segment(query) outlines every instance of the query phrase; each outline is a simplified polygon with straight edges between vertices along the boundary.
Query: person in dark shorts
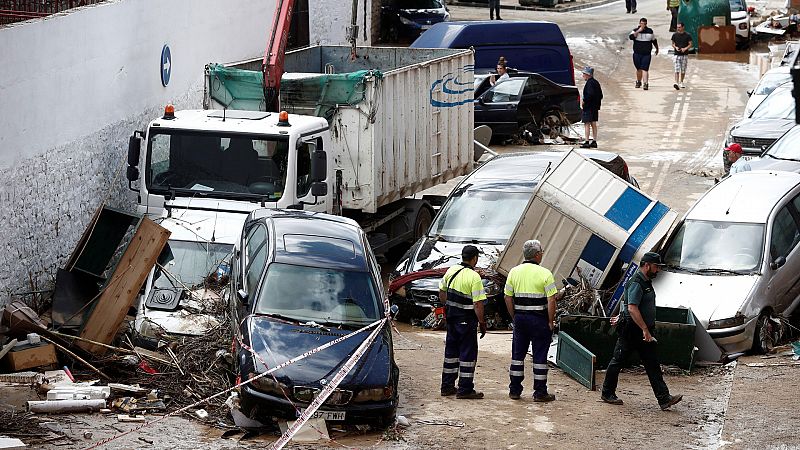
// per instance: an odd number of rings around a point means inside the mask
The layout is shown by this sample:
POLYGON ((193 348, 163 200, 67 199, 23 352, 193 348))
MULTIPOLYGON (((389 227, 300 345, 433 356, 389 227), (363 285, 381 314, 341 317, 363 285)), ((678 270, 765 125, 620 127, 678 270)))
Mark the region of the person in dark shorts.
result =
POLYGON ((583 78, 586 82, 583 90, 582 105, 582 122, 584 123, 585 137, 585 142, 580 146, 583 148, 596 148, 598 114, 603 96, 602 90, 599 82, 593 77, 594 69, 587 65, 582 72, 583 78), (592 132, 593 137, 590 141, 590 131, 592 132))
POLYGON ((648 27, 646 18, 641 18, 638 27, 633 30, 629 35, 629 39, 633 41, 633 60, 636 71, 636 82, 635 87, 638 88, 642 87, 645 91, 649 89, 649 68, 651 61, 651 57, 652 49, 655 48, 655 54, 658 55, 659 49, 656 38, 652 29, 648 27))

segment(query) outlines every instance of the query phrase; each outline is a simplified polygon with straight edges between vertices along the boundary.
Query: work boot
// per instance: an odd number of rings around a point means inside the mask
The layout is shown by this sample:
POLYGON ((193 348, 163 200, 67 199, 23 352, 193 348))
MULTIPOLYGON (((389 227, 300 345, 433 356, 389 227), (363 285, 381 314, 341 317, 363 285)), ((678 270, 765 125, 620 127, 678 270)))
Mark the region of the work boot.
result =
POLYGON ((678 403, 682 400, 682 395, 672 395, 668 401, 664 403, 659 403, 661 410, 667 410, 672 406, 678 403))
POLYGON ((601 399, 605 402, 614 405, 623 405, 623 401, 620 399, 614 394, 607 396, 601 394, 601 399))
POLYGON ((451 386, 445 389, 442 389, 440 393, 442 397, 451 396, 457 393, 457 389, 456 388, 451 386))
POLYGON ((522 396, 518 393, 509 393, 509 398, 513 400, 519 400, 521 397, 522 396))
POLYGON ((643 86, 643 90, 648 90, 649 88, 649 83, 644 83, 643 86))
POLYGON ((534 396, 533 401, 536 402, 551 402, 555 400, 556 398, 554 394, 545 394, 547 395, 539 396, 540 397, 534 396))
POLYGON ((484 398, 484 394, 482 392, 478 392, 474 390, 472 390, 472 391, 464 393, 457 393, 456 396, 457 399, 480 399, 484 398))
POLYGON ((635 88, 641 88, 642 84, 640 80, 639 82, 638 79, 635 84, 635 88))

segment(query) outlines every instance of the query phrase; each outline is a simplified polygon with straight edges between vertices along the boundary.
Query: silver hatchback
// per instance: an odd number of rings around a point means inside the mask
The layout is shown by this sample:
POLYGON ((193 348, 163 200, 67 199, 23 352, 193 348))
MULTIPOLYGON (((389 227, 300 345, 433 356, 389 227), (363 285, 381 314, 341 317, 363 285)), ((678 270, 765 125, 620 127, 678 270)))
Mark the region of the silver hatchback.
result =
POLYGON ((734 174, 713 187, 693 205, 667 241, 662 252, 666 266, 654 282, 658 306, 689 307, 714 340, 729 354, 746 350, 769 351, 780 338, 785 318, 796 309, 800 298, 800 174, 787 172, 752 171, 734 174))

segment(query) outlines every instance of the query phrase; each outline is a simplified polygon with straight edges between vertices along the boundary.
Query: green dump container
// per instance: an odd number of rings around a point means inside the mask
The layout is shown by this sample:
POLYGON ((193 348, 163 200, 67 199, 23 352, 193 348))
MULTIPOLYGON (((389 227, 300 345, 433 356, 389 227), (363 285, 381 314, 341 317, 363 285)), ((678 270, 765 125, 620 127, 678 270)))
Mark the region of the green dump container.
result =
MULTIPOLYGON (((655 336, 658 341, 658 347, 660 362, 665 365, 675 365, 686 370, 692 370, 694 359, 695 321, 690 309, 680 308, 657 307, 655 336)), ((569 334, 573 338, 596 356, 596 368, 605 369, 610 361, 612 356, 617 337, 610 323, 610 318, 594 316, 566 315, 560 319, 559 331, 569 334)), ((634 358, 630 363, 638 363, 638 358, 634 358)))
POLYGON ((679 9, 678 20, 684 23, 686 32, 690 33, 695 50, 699 48, 698 31, 700 27, 705 26, 720 25, 718 26, 730 25, 731 19, 730 5, 729 0, 681 0, 679 9))

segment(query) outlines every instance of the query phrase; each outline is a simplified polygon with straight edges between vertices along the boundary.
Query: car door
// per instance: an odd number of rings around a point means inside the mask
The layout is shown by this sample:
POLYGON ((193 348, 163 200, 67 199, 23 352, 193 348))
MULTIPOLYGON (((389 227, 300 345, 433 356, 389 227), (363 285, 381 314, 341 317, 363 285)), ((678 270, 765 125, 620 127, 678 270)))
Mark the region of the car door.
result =
POLYGON ((517 109, 521 94, 526 78, 512 78, 497 83, 480 96, 474 108, 475 120, 475 125, 488 125, 496 135, 509 135, 516 134, 519 128, 517 120, 517 109))
POLYGON ((797 249, 800 242, 800 214, 798 210, 800 206, 800 196, 796 196, 793 200, 781 207, 775 215, 770 226, 770 235, 768 255, 769 265, 768 298, 767 303, 760 306, 772 306, 776 312, 780 313, 794 302, 800 294, 800 250, 797 249), (781 257, 785 259, 785 263, 776 268, 775 262, 781 257))
POLYGON ((543 114, 545 106, 550 104, 552 100, 547 97, 547 93, 544 85, 539 82, 536 77, 532 76, 527 79, 522 92, 522 97, 518 107, 518 122, 523 124, 533 121, 538 123, 543 114))

